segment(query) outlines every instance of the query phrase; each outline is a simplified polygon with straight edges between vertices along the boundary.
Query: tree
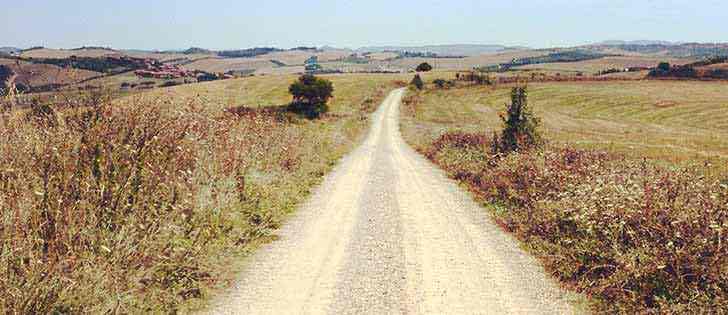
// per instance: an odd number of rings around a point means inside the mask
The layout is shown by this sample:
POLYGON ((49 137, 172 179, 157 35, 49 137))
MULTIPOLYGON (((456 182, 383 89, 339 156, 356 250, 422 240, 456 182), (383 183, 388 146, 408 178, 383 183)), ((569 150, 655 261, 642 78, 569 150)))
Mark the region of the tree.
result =
POLYGON ((424 83, 419 74, 416 74, 410 84, 415 86, 418 90, 422 90, 424 87, 424 83))
POLYGON ((320 78, 310 74, 303 75, 288 88, 293 97, 293 101, 290 107, 292 111, 304 114, 309 118, 316 118, 328 111, 327 102, 332 97, 334 89, 332 83, 326 79, 320 78))
POLYGON ((433 68, 431 65, 425 62, 417 66, 416 71, 419 72, 427 72, 432 70, 433 68))
POLYGON ((505 153, 532 148, 540 144, 541 138, 537 128, 540 123, 540 119, 535 116, 528 105, 527 98, 527 91, 526 87, 513 87, 511 94, 511 104, 506 104, 506 115, 500 115, 504 125, 504 129, 498 140, 493 143, 495 153, 505 153))
POLYGON ((657 67, 658 70, 666 73, 670 71, 671 67, 669 63, 667 62, 660 62, 657 67))

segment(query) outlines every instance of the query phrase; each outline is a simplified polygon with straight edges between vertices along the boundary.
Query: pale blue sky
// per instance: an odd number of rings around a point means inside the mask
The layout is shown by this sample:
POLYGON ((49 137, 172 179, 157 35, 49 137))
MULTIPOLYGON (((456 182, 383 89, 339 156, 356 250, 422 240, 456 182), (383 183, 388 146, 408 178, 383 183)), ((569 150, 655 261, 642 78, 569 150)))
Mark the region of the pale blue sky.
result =
POLYGON ((0 46, 18 46, 22 48, 38 45, 57 48, 70 48, 85 45, 111 46, 117 48, 176 49, 194 46, 216 49, 243 48, 257 46, 274 46, 284 48, 302 45, 329 45, 354 48, 361 46, 384 45, 456 44, 460 43, 522 45, 541 47, 574 45, 613 39, 651 39, 677 41, 728 42, 728 0, 510 0, 488 1, 460 0, 424 0, 416 1, 374 0, 361 1, 345 0, 291 1, 275 0, 240 1, 226 0, 124 0, 0 0, 0 37, 0 46))

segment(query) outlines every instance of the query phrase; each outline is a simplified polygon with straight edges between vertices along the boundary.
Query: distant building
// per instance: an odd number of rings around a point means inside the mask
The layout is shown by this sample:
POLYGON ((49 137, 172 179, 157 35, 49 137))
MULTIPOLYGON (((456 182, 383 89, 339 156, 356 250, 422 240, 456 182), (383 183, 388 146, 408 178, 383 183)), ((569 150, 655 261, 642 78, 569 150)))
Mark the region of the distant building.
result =
POLYGON ((304 63, 306 72, 314 72, 319 71, 323 69, 321 65, 318 62, 318 57, 316 56, 311 56, 311 57, 307 59, 304 63))

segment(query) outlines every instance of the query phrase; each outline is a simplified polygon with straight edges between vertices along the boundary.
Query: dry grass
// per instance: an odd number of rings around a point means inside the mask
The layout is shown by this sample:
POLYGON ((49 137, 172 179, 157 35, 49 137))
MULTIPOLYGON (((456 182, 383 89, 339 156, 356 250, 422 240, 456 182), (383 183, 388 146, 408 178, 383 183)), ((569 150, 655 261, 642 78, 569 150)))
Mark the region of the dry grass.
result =
POLYGON ((20 57, 29 58, 43 58, 64 59, 72 56, 83 57, 89 57, 93 58, 96 57, 113 56, 124 55, 121 52, 112 50, 100 49, 85 49, 73 50, 57 49, 44 48, 40 49, 36 49, 22 52, 20 57))
POLYGON ((272 77, 222 81, 177 87, 113 101, 94 97, 4 114, 0 121, 0 182, 0 285, 0 313, 170 313, 182 311, 201 303, 213 287, 223 287, 237 261, 257 244, 274 236, 277 227, 340 157, 358 142, 370 114, 391 86, 391 77, 378 76, 331 76, 336 91, 329 116, 312 122, 277 109, 256 111, 259 105, 285 105, 290 99, 285 91, 294 77, 272 77), (233 114, 226 109, 243 105, 254 109, 233 114))
POLYGON ((305 61, 312 56, 318 56, 321 63, 333 61, 349 55, 344 51, 309 52, 305 51, 284 51, 271 53, 250 58, 230 58, 210 57, 197 60, 184 66, 186 69, 195 70, 200 70, 210 72, 225 72, 233 70, 255 70, 255 74, 289 74, 300 73, 304 71, 303 65, 305 61), (276 66, 271 60, 275 60, 285 64, 288 66, 280 67, 276 66))
POLYGON ((494 217, 506 230, 515 234, 565 286, 592 296, 594 310, 601 313, 722 313, 728 306, 728 267, 725 229, 728 225, 726 179, 728 175, 726 130, 728 99, 724 83, 638 81, 634 82, 534 84, 530 86, 529 104, 543 120, 544 138, 549 142, 545 148, 505 155, 491 153, 491 133, 502 128, 499 116, 510 93, 510 87, 489 88, 478 87, 429 90, 406 97, 403 107, 402 132, 407 141, 471 190, 478 199, 488 204, 494 217))
POLYGON ((664 61, 673 64, 686 64, 696 61, 692 59, 683 59, 649 56, 618 56, 616 57, 608 57, 597 59, 575 62, 557 63, 535 64, 517 67, 517 69, 527 70, 542 70, 566 72, 583 72, 586 74, 593 74, 603 70, 612 69, 624 69, 630 67, 656 67, 659 63, 664 61))
POLYGON ((14 64, 8 66, 19 75, 15 82, 21 83, 27 86, 36 87, 51 85, 65 85, 74 83, 91 78, 103 75, 102 73, 80 69, 64 68, 53 65, 45 64, 33 64, 21 62, 20 65, 14 64))
POLYGON ((201 59, 185 65, 182 67, 189 70, 198 70, 215 73, 220 72, 225 72, 233 70, 250 70, 269 69, 274 68, 274 64, 270 62, 270 59, 246 58, 222 58, 213 57, 209 58, 201 59))
MULTIPOLYGON (((724 92, 727 84, 715 82, 628 81, 603 83, 599 82, 530 84, 529 100, 538 116, 542 117, 545 137, 553 142, 574 145, 579 148, 604 149, 637 158, 645 157, 664 161, 674 165, 707 164, 714 170, 728 170, 728 94, 724 92)), ((428 132, 428 139, 423 139, 422 144, 437 137, 443 130, 454 127, 473 132, 497 130, 501 126, 497 114, 508 100, 510 89, 504 86, 499 88, 479 87, 427 91, 423 96, 421 108, 428 108, 418 113, 417 122, 413 127, 428 132)))
POLYGON ((42 48, 23 52, 20 57, 29 58, 41 58, 64 59, 73 56, 94 58, 110 56, 126 56, 138 58, 146 58, 155 59, 161 61, 166 61, 178 59, 184 59, 195 60, 203 58, 211 57, 211 55, 205 54, 193 54, 189 55, 178 53, 169 53, 126 51, 122 51, 102 49, 80 49, 74 50, 58 49, 42 48))
POLYGON ((479 199, 488 203, 498 223, 508 231, 514 233, 544 264, 547 270, 569 287, 592 297, 592 307, 599 313, 649 314, 720 313, 728 307, 728 249, 724 245, 728 237, 723 231, 728 225, 728 196, 725 184, 688 170, 671 170, 645 162, 624 160, 619 156, 603 152, 551 147, 536 151, 523 151, 506 155, 491 153, 490 135, 450 132, 437 139, 424 152, 428 158, 447 171, 450 176, 464 183, 479 199))

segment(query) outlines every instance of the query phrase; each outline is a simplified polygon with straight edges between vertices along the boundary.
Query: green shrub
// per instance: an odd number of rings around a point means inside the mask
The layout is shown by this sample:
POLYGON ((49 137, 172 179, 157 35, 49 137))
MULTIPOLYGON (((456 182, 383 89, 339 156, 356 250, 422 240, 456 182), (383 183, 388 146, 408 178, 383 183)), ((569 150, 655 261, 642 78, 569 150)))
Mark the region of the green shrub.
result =
POLYGON ((499 137, 499 141, 493 143, 493 152, 506 153, 534 148, 540 144, 541 138, 537 129, 540 123, 540 119, 535 116, 528 105, 527 98, 527 87, 513 87, 511 94, 511 103, 506 105, 506 111, 505 115, 501 114, 501 118, 505 127, 499 137))
POLYGON ((419 90, 422 90, 424 87, 424 83, 419 74, 416 74, 410 83, 410 85, 412 85, 419 90))
POLYGON ((308 74, 303 75, 289 87, 289 92, 293 95, 293 100, 290 106, 290 110, 303 114, 309 118, 317 118, 322 114, 328 111, 327 101, 333 96, 333 85, 330 81, 308 74))
POLYGON ((446 80, 439 78, 434 80, 433 79, 433 84, 434 84, 439 88, 444 88, 446 86, 447 82, 446 80))
POLYGON ((425 62, 420 64, 416 67, 416 71, 419 72, 428 72, 432 70, 434 68, 428 63, 425 62))

